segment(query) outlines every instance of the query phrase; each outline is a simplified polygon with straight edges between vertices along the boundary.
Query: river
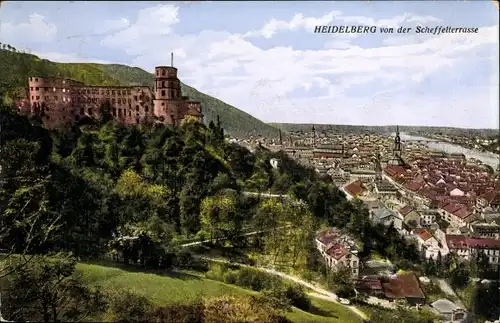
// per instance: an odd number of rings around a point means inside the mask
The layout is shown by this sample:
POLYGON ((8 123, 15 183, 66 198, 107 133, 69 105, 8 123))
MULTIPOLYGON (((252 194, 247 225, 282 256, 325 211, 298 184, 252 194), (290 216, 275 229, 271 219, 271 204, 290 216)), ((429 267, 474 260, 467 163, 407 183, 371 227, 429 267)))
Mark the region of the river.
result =
MULTIPOLYGON (((400 137, 402 141, 432 140, 433 141, 426 144, 429 148, 441 151, 448 153, 460 153, 464 154, 468 158, 473 158, 479 160, 485 164, 489 165, 495 169, 497 168, 500 162, 500 158, 499 156, 489 152, 483 152, 466 148, 453 144, 445 142, 435 140, 423 137, 409 135, 401 132, 400 137)), ((392 136, 396 135, 393 132, 392 136)))

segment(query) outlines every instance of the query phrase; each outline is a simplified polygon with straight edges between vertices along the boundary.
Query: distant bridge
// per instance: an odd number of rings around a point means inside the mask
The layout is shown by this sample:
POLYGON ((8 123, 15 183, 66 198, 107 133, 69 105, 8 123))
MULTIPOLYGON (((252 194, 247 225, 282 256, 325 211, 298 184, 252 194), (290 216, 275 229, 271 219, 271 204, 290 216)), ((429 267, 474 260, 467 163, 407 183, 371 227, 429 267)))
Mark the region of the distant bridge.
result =
POLYGON ((437 140, 427 139, 423 140, 411 139, 409 140, 402 140, 402 142, 409 142, 413 143, 426 144, 434 142, 438 142, 437 140))

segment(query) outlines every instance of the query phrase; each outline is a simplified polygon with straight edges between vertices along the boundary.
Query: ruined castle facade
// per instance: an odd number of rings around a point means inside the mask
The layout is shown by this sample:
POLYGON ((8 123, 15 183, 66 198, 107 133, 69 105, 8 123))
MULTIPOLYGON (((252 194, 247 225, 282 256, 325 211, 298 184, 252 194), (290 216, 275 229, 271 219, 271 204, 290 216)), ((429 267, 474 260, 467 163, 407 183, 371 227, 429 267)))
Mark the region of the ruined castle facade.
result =
POLYGON ((145 121, 157 122, 170 125, 176 125, 187 116, 192 116, 202 120, 203 116, 200 102, 190 100, 187 96, 182 96, 180 81, 177 76, 177 69, 172 66, 157 66, 155 70, 155 85, 153 90, 147 86, 89 86, 77 81, 69 79, 54 77, 43 78, 34 76, 29 78, 29 99, 18 105, 19 112, 26 114, 41 114, 44 126, 51 129, 63 127, 69 123, 77 121, 85 117, 98 118, 101 106, 109 102, 110 113, 114 119, 123 124, 138 124, 145 121))

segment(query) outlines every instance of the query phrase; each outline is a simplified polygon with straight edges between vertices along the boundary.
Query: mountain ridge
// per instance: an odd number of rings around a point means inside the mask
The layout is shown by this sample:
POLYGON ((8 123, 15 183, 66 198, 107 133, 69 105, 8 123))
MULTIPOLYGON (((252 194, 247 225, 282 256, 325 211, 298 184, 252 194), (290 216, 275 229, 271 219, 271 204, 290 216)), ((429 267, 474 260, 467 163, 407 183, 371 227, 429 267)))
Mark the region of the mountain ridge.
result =
MULTIPOLYGON (((0 49, 0 70, 4 73, 0 79, 0 95, 7 103, 11 103, 14 97, 27 97, 28 86, 27 81, 29 76, 49 77, 54 76, 66 77, 83 82, 88 85, 129 86, 135 85, 154 86, 154 75, 140 68, 121 64, 75 63, 60 63, 41 58, 35 55, 11 50, 0 49)), ((206 124, 215 119, 218 114, 220 116, 221 124, 228 134, 238 136, 261 135, 268 137, 278 137, 278 130, 274 127, 237 108, 181 82, 182 93, 191 99, 201 102, 206 124)))

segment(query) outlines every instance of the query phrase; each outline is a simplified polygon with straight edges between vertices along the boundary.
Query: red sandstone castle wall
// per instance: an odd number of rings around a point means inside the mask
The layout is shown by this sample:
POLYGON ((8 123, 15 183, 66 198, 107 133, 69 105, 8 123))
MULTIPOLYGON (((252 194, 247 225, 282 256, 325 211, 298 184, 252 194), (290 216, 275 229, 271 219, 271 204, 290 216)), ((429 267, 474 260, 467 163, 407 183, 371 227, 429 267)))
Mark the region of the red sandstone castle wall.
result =
POLYGON ((192 115, 202 119, 201 103, 194 101, 190 101, 188 97, 182 95, 180 81, 177 77, 177 69, 173 67, 161 66, 155 68, 155 87, 154 92, 148 87, 144 86, 128 87, 105 87, 87 86, 83 83, 68 79, 51 77, 47 78, 35 77, 29 77, 29 100, 31 113, 42 113, 44 125, 48 128, 59 128, 71 122, 77 121, 85 116, 98 118, 101 105, 107 101, 110 103, 111 113, 117 121, 126 124, 137 124, 144 120, 152 120, 156 118, 165 124, 177 124, 188 115, 192 115))

